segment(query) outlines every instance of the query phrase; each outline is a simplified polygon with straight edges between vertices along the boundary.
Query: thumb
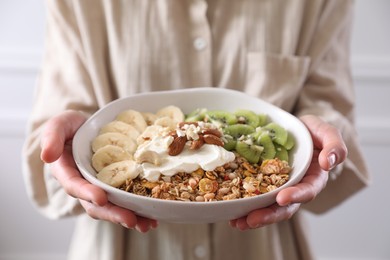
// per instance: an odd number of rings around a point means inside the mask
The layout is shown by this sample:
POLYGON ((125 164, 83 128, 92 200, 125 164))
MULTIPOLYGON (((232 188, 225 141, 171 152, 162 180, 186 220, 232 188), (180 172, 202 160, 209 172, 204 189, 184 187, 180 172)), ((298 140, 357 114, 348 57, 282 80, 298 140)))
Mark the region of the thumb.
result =
POLYGON ((332 169, 336 166, 344 161, 347 156, 348 151, 341 134, 339 130, 335 127, 329 124, 317 117, 310 115, 300 117, 302 122, 306 125, 310 133, 313 140, 314 149, 320 150, 319 156, 318 160, 319 160, 320 167, 324 170, 328 171, 332 169))
POLYGON ((82 113, 75 111, 68 110, 54 117, 47 121, 42 132, 41 137, 41 158, 43 162, 50 163, 56 161, 60 157, 63 152, 64 148, 66 142, 72 139, 78 128, 85 122, 86 118, 82 113))

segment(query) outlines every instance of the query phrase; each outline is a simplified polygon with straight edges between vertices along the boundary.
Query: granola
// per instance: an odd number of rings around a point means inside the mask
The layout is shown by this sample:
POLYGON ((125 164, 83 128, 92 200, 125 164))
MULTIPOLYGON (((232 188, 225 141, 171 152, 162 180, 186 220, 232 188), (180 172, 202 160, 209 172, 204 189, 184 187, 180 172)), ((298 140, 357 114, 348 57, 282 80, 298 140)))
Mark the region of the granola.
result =
POLYGON ((182 172, 170 177, 165 176, 160 178, 158 182, 150 182, 139 177, 133 179, 129 179, 119 188, 125 191, 135 194, 148 197, 167 200, 202 202, 230 200, 251 197, 266 193, 275 189, 286 183, 289 179, 289 173, 291 169, 287 162, 282 161, 277 158, 263 161, 262 165, 252 164, 248 163, 246 159, 236 154, 236 160, 219 167, 212 171, 205 171, 200 168, 192 173, 186 173, 182 172))

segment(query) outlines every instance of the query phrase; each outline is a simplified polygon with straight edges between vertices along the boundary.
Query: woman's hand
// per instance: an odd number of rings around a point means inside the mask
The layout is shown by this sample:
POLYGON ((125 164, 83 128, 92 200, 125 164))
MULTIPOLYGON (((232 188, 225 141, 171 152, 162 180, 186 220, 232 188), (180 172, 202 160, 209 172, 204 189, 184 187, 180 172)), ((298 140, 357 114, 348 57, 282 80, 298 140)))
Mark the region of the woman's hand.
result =
POLYGON ((42 150, 41 155, 41 159, 46 163, 51 163, 52 171, 53 176, 57 179, 64 189, 69 195, 79 199, 81 204, 89 215, 93 218, 109 221, 120 224, 127 228, 134 228, 141 232, 146 232, 151 228, 157 227, 157 221, 137 216, 131 211, 120 207, 108 202, 107 196, 105 191, 87 181, 82 177, 77 168, 72 155, 72 139, 78 128, 85 122, 86 118, 82 114, 75 111, 67 111, 48 121, 42 134, 41 145, 42 150))
POLYGON ((323 190, 327 183, 328 179, 328 172, 336 166, 344 161, 347 155, 347 149, 339 131, 334 127, 326 123, 317 117, 308 115, 300 118, 306 126, 311 134, 314 146, 314 151, 312 161, 306 174, 303 178, 300 183, 282 190, 277 194, 276 203, 268 207, 252 211, 247 216, 234 220, 230 222, 231 226, 235 227, 241 230, 260 227, 286 220, 292 217, 299 208, 301 204, 312 200, 323 190))

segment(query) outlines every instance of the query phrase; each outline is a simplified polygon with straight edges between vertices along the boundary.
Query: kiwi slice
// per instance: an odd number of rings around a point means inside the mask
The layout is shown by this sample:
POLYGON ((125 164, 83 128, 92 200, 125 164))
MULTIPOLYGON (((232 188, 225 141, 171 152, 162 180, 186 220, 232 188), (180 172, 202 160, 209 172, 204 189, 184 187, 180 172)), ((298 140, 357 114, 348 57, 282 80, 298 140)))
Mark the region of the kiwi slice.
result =
POLYGON ((236 147, 235 148, 236 152, 246 159, 248 162, 253 163, 257 163, 260 161, 261 155, 263 151, 263 147, 257 145, 250 142, 244 141, 237 141, 236 147))
POLYGON ((259 125, 259 121, 260 119, 257 114, 250 110, 242 109, 238 110, 233 114, 235 114, 237 118, 239 123, 246 124, 251 126, 255 128, 259 125))
POLYGON ((224 148, 229 151, 231 151, 235 149, 237 141, 232 136, 228 135, 224 135, 224 148))
POLYGON ((261 127, 266 125, 268 122, 268 116, 265 114, 258 114, 257 117, 258 115, 258 119, 259 121, 258 126, 262 126, 261 127))
POLYGON ((261 158, 264 159, 271 159, 275 158, 276 150, 275 151, 275 146, 270 136, 267 132, 263 132, 258 138, 256 141, 256 145, 257 144, 262 147, 263 147, 263 150, 261 154, 261 158))
POLYGON ((250 134, 250 137, 254 140, 256 141, 260 136, 261 135, 264 133, 267 133, 268 135, 268 130, 265 130, 260 127, 256 127, 254 132, 250 134))
POLYGON ((290 150, 295 146, 295 139, 292 134, 288 132, 287 140, 284 146, 285 149, 290 150))
POLYGON ((220 110, 214 110, 206 112, 205 117, 205 118, 213 123, 219 124, 217 123, 219 123, 223 125, 232 125, 237 123, 237 117, 233 114, 229 112, 220 110))
POLYGON ((237 139, 241 137, 241 136, 245 136, 251 134, 255 132, 255 128, 249 125, 243 124, 232 124, 234 125, 229 125, 223 128, 223 129, 224 134, 231 136, 235 139, 237 139))
POLYGON ((288 150, 284 147, 280 145, 276 144, 275 145, 275 149, 276 151, 275 158, 279 158, 280 160, 289 162, 289 157, 288 150))
POLYGON ((268 130, 271 137, 274 142, 283 146, 286 144, 288 136, 288 132, 282 127, 278 124, 274 122, 270 122, 272 123, 268 123, 265 127, 264 125, 264 129, 268 130))
POLYGON ((207 111, 207 109, 203 108, 199 108, 194 110, 193 111, 186 115, 185 120, 186 122, 190 122, 203 121, 204 118, 207 111))

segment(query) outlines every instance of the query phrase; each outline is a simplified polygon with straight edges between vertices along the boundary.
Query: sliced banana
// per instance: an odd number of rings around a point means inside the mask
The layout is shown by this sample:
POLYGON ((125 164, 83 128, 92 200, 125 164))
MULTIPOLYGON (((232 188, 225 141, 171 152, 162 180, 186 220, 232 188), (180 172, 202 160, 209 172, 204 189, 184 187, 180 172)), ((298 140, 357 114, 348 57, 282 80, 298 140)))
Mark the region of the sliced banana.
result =
POLYGON ((151 163, 155 165, 161 165, 162 162, 161 157, 157 152, 149 150, 141 149, 139 149, 134 155, 134 159, 136 162, 141 164, 142 163, 146 162, 151 163))
POLYGON ((167 106, 157 111, 156 115, 159 117, 162 117, 167 116, 171 118, 177 122, 183 122, 185 117, 184 114, 180 108, 176 106, 170 105, 171 106, 167 106))
POLYGON ((117 115, 116 120, 124 122, 130 125, 133 125, 139 132, 143 132, 147 126, 147 124, 144 118, 140 112, 130 109, 125 111, 124 111, 117 115))
POLYGON ((172 118, 167 116, 162 116, 164 117, 161 117, 156 120, 155 119, 154 125, 157 125, 168 128, 169 130, 173 130, 176 129, 177 125, 180 122, 178 121, 177 121, 172 118))
POLYGON ((153 125, 155 121, 158 117, 156 114, 148 112, 141 112, 141 113, 145 120, 148 126, 153 125))
POLYGON ((125 135, 128 136, 134 140, 136 140, 139 135, 140 135, 140 131, 136 129, 133 125, 130 125, 124 122, 120 121, 113 121, 103 126, 100 130, 100 134, 112 132, 120 133, 125 135))
POLYGON ((125 150, 130 154, 133 154, 137 148, 137 144, 136 144, 135 140, 130 137, 120 133, 116 132, 107 132, 109 133, 104 133, 97 136, 92 142, 92 148, 93 152, 95 152, 99 149, 107 145, 113 145, 121 147, 125 150))
POLYGON ((92 157, 92 165, 94 169, 98 172, 102 170, 105 167, 111 164, 119 161, 128 160, 132 159, 132 155, 131 155, 122 148, 118 146, 110 145, 106 145, 95 152, 92 157))
POLYGON ((159 135, 165 131, 165 129, 163 126, 157 125, 150 125, 152 126, 148 126, 142 134, 138 136, 137 140, 136 140, 138 145, 140 145, 149 140, 150 140, 159 135))
POLYGON ((118 187, 124 184, 127 179, 133 179, 137 177, 141 172, 141 168, 135 161, 131 160, 125 160, 123 161, 115 162, 103 168, 96 176, 100 180, 105 183, 114 187, 118 187))

